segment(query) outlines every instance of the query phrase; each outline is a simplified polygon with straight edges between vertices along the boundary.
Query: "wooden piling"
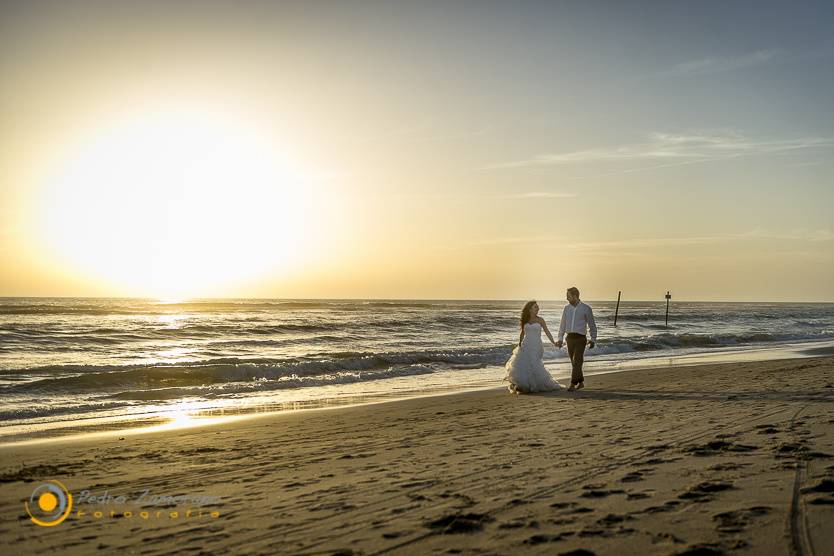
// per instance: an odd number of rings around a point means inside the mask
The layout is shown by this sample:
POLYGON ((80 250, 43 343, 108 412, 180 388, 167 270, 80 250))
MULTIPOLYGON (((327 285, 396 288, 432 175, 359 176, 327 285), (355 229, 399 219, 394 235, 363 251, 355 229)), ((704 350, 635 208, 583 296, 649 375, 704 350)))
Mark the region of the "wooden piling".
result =
POLYGON ((670 291, 667 291, 667 293, 665 297, 666 299, 666 311, 665 326, 668 328, 669 305, 670 304, 671 296, 670 291))
POLYGON ((619 291, 618 292, 618 297, 615 311, 614 322, 614 326, 618 325, 617 324, 619 306, 620 306, 621 293, 623 292, 619 291))

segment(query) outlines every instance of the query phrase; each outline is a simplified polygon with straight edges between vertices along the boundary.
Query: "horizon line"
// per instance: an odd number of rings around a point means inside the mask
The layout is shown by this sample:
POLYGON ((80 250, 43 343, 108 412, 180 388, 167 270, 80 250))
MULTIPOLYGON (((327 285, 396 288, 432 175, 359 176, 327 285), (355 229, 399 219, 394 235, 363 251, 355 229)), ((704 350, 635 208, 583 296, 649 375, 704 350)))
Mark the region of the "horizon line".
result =
MULTIPOLYGON (((466 301, 473 302, 524 302, 533 299, 521 298, 412 298, 360 298, 338 297, 191 297, 171 299, 156 297, 128 296, 0 296, 0 300, 13 299, 100 299, 149 300, 175 303, 211 300, 270 300, 293 301, 390 301, 435 302, 466 301)), ((834 304, 834 300, 812 300, 721 300, 699 299, 676 299, 672 296, 671 301, 691 303, 759 303, 808 304, 834 304)), ((619 303, 634 302, 644 303, 649 302, 664 302, 665 298, 661 297, 657 299, 621 299, 619 303)), ((540 298, 536 301, 545 302, 566 302, 566 299, 550 299, 540 298)), ((610 299, 587 299, 587 301, 600 302, 617 302, 616 298, 610 299)))

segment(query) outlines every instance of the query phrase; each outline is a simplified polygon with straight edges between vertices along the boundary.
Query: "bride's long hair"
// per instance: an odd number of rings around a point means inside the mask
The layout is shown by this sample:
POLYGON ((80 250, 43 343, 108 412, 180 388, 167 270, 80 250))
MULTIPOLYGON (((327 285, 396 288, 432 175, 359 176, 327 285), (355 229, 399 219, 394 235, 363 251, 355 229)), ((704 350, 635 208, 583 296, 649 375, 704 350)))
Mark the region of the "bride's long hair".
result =
POLYGON ((531 313, 532 306, 537 304, 537 301, 531 300, 526 303, 523 308, 521 313, 520 324, 521 329, 523 330, 525 324, 530 321, 531 313))

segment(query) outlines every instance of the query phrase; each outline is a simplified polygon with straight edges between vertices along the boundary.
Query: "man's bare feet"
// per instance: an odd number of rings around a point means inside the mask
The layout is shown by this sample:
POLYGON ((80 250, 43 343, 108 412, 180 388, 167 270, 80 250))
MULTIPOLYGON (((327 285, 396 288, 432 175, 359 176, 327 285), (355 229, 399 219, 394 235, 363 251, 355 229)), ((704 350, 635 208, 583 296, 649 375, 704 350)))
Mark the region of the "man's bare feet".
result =
POLYGON ((574 391, 576 388, 576 386, 572 384, 568 387, 567 391, 574 391))
POLYGON ((576 389, 578 390, 584 388, 584 382, 581 382, 577 384, 576 389))

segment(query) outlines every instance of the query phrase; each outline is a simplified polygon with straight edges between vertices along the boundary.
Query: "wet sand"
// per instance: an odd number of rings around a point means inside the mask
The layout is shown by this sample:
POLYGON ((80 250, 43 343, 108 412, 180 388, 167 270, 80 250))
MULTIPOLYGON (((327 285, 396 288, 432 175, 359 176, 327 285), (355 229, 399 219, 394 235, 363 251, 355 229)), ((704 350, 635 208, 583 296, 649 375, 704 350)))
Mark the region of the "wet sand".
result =
POLYGON ((820 358, 649 369, 589 377, 586 391, 514 396, 501 389, 421 398, 371 405, 260 416, 212 426, 0 448, 0 538, 17 553, 32 554, 59 548, 66 553, 201 554, 534 554, 834 554, 834 358, 820 358), (35 487, 47 480, 59 480, 71 491, 75 504, 64 522, 49 528, 32 523, 23 505, 35 487), (92 504, 89 496, 103 497, 103 504, 92 504))

